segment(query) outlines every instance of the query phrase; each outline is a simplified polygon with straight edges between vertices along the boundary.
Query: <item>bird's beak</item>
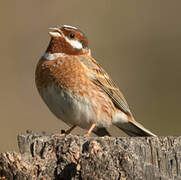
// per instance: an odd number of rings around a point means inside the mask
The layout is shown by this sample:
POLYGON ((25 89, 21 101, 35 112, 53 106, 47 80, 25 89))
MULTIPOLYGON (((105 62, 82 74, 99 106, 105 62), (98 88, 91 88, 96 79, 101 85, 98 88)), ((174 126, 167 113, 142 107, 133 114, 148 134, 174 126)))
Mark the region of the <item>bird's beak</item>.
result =
POLYGON ((56 27, 52 27, 54 28, 50 28, 48 29, 52 31, 49 31, 50 36, 53 37, 61 37, 63 35, 62 31, 58 28, 56 27))

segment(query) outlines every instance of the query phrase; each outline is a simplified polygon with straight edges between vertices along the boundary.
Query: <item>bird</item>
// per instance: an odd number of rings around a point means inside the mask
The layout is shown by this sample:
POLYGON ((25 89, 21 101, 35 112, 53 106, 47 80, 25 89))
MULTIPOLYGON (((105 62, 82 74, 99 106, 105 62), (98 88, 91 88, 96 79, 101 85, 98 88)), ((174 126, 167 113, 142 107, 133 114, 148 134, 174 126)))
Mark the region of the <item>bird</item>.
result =
POLYGON ((61 25, 49 29, 50 41, 48 46, 45 52, 38 62, 35 73, 35 81, 37 89, 41 97, 52 113, 59 119, 66 123, 70 127, 61 135, 68 135, 76 126, 86 130, 85 136, 89 136, 92 132, 98 136, 112 136, 108 130, 110 126, 115 126, 126 133, 129 136, 152 136, 156 137, 156 135, 147 129, 135 120, 126 100, 117 86, 102 67, 91 55, 91 51, 88 45, 88 40, 85 34, 79 28, 68 25, 61 25))

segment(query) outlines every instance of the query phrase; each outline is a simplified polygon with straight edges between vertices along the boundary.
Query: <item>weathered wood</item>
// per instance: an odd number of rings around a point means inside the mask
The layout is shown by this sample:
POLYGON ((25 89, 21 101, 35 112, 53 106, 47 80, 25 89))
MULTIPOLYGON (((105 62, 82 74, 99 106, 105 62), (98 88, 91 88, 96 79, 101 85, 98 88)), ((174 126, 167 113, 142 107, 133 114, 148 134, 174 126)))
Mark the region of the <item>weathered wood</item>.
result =
POLYGON ((140 137, 133 138, 129 137, 84 137, 69 135, 65 137, 59 137, 55 136, 28 132, 28 133, 18 136, 18 142, 20 153, 12 152, 0 153, 0 179, 16 180, 29 179, 27 180, 36 179, 46 180, 53 179, 108 179, 106 180, 115 179, 132 179, 136 180, 147 179, 149 180, 156 179, 166 180, 171 179, 181 179, 181 137, 161 137, 157 138, 149 137, 146 138, 140 137))

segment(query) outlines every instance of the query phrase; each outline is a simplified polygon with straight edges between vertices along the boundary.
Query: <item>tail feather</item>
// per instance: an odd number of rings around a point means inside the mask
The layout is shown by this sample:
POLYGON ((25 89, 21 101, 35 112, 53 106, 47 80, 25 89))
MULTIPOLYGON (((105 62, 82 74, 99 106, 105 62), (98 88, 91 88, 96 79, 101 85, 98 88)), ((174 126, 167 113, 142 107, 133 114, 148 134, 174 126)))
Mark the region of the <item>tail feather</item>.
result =
POLYGON ((117 122, 115 125, 122 130, 127 134, 130 136, 151 136, 158 137, 155 134, 145 128, 139 123, 134 120, 132 121, 131 121, 123 123, 121 122, 122 123, 117 122))

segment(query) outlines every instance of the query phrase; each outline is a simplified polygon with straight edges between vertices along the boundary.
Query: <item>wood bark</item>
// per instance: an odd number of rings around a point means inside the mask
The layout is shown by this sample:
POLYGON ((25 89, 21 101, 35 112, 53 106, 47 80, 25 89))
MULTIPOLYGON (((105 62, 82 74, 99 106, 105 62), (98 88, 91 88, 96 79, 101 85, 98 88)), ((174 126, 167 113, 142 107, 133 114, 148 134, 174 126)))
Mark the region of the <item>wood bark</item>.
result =
POLYGON ((69 135, 65 137, 61 137, 57 136, 28 132, 18 136, 19 153, 15 152, 6 152, 0 154, 0 180, 4 179, 11 180, 35 180, 63 179, 87 179, 98 180, 102 179, 107 180, 127 180, 156 180, 181 179, 181 137, 121 137, 85 137, 73 135, 69 135))

